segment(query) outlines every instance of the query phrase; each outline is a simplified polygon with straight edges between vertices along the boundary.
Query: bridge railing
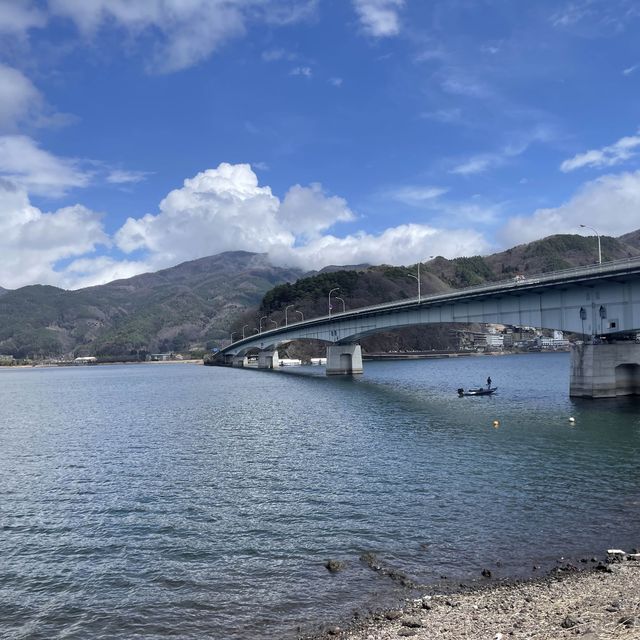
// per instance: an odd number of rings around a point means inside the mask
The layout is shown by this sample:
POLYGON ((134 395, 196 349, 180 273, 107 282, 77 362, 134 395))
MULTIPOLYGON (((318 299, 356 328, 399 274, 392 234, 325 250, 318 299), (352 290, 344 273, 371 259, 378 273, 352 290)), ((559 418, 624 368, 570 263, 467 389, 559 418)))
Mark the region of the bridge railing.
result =
POLYGON ((614 272, 636 266, 640 269, 640 258, 635 257, 605 263, 579 267, 574 267, 556 271, 530 275, 521 280, 509 279, 465 287, 431 295, 406 299, 372 305, 316 317, 306 320, 290 323, 286 326, 268 330, 235 342, 222 350, 247 342, 251 342, 263 336, 274 336, 289 330, 323 323, 335 318, 346 319, 363 313, 399 309, 453 298, 462 297, 475 293, 519 289, 525 289, 531 286, 540 284, 573 276, 587 276, 614 272))

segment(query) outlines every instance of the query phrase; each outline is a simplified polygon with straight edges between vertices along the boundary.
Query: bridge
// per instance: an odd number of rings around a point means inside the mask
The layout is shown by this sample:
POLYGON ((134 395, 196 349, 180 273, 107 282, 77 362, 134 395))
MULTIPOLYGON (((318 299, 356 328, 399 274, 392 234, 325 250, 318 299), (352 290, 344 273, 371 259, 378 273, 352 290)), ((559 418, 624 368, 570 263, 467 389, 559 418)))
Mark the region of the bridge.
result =
POLYGON ((258 352, 258 368, 273 368, 279 364, 277 348, 295 340, 318 340, 327 343, 327 375, 350 375, 363 372, 362 354, 359 341, 366 336, 403 327, 442 323, 484 323, 563 330, 584 335, 585 341, 572 347, 570 395, 586 397, 609 397, 621 395, 640 395, 640 346, 632 339, 640 330, 640 257, 481 285, 417 298, 375 305, 292 323, 235 341, 218 353, 214 364, 246 366, 248 353, 258 352))

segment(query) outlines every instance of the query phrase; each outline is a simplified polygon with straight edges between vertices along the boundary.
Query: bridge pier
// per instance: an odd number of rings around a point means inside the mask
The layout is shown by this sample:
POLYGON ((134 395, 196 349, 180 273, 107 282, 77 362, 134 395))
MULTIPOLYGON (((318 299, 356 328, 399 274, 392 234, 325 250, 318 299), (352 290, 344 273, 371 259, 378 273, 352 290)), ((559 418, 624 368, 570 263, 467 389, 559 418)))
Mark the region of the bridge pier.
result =
POLYGON ((248 360, 247 356, 234 356, 232 359, 232 367, 240 367, 238 368, 247 367, 248 365, 248 360))
POLYGON ((279 355, 277 350, 272 351, 263 351, 259 352, 258 357, 258 369, 271 369, 279 367, 279 355))
POLYGON ((326 352, 327 357, 326 372, 327 375, 342 375, 363 374, 363 367, 361 347, 359 344, 346 344, 344 345, 328 345, 326 352))
POLYGON ((570 396, 578 397, 601 398, 634 395, 640 395, 640 344, 629 342, 573 345, 571 354, 570 396))

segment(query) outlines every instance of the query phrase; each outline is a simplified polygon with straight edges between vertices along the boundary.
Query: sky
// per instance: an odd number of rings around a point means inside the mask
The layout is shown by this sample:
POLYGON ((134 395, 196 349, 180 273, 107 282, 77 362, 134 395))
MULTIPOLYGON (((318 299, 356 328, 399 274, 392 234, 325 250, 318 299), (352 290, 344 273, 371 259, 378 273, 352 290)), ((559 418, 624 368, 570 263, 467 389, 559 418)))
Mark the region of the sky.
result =
POLYGON ((266 252, 274 264, 313 269, 339 264, 413 264, 439 254, 448 258, 491 253, 559 232, 618 236, 640 227, 640 3, 633 0, 131 0, 0 0, 0 285, 8 289, 36 283, 77 289, 231 250, 266 252))

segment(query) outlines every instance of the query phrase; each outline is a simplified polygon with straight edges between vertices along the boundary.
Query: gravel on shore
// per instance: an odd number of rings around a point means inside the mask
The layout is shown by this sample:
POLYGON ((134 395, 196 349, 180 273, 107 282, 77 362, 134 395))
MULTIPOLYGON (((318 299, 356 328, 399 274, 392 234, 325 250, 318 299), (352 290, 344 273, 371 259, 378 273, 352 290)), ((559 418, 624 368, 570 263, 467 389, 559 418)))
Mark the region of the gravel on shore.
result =
POLYGON ((536 581, 497 585, 466 593, 427 596, 408 602, 404 609, 382 613, 350 630, 331 628, 325 637, 347 640, 399 640, 410 636, 418 640, 510 640, 515 639, 560 640, 566 638, 581 640, 640 640, 640 561, 625 561, 599 566, 599 570, 571 573, 536 581))

